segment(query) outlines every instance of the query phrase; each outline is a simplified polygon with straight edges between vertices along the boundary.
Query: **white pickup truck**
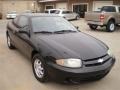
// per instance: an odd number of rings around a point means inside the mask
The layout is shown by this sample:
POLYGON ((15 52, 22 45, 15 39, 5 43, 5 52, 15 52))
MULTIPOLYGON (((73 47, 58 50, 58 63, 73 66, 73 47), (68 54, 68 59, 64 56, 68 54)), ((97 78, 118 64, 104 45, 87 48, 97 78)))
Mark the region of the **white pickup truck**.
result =
POLYGON ((120 24, 120 6, 114 5, 110 5, 108 6, 103 6, 100 11, 91 12, 87 12, 85 16, 85 20, 86 20, 89 26, 92 30, 96 30, 98 26, 102 26, 101 27, 105 26, 107 31, 111 32, 115 31, 116 27, 116 25, 120 24))

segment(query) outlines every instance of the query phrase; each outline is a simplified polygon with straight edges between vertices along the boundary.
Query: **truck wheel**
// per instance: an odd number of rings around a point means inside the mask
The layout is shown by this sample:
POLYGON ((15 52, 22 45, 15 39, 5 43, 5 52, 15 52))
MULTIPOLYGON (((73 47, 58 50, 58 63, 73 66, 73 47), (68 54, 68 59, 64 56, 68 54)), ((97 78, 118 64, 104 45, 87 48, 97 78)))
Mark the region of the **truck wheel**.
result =
POLYGON ((106 30, 109 32, 111 32, 115 31, 116 26, 114 21, 109 21, 106 27, 106 30))
POLYGON ((98 26, 96 25, 89 25, 90 29, 95 30, 96 30, 98 26))
POLYGON ((45 63, 45 62, 41 57, 39 54, 37 54, 33 56, 32 61, 32 67, 34 75, 38 81, 42 82, 42 83, 47 81, 48 79, 48 75, 47 70, 45 66, 46 66, 45 63))

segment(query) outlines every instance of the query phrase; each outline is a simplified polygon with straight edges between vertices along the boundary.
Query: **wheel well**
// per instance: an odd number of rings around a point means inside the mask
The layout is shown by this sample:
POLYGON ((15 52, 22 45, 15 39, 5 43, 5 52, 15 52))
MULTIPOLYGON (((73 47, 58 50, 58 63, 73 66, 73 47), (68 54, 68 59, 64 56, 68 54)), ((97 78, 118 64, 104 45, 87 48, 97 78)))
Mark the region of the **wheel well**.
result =
POLYGON ((112 21, 115 23, 116 22, 114 18, 112 18, 107 22, 112 21))
POLYGON ((31 59, 32 59, 34 55, 38 53, 38 51, 34 50, 33 50, 31 55, 31 59))

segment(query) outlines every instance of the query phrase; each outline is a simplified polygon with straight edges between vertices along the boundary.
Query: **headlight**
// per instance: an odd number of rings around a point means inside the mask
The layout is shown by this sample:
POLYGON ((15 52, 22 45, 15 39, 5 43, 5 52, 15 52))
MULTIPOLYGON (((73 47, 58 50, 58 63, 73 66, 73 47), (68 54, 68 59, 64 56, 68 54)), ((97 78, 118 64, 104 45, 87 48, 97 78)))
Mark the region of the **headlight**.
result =
POLYGON ((56 62, 57 64, 65 67, 76 68, 80 68, 82 65, 82 60, 80 59, 74 59, 70 58, 72 59, 64 59, 56 60, 56 62))
POLYGON ((107 53, 107 54, 112 57, 113 57, 113 55, 109 49, 107 53))

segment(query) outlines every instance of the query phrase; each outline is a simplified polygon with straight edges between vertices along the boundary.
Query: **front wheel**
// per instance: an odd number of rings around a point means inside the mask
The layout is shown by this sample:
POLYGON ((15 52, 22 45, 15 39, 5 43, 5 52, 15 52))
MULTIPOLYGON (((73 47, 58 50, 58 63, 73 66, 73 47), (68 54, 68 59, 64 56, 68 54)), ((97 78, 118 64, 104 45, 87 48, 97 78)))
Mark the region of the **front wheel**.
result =
POLYGON ((92 30, 96 30, 98 26, 96 25, 89 25, 90 29, 92 30))
POLYGON ((38 81, 42 82, 46 82, 48 79, 48 75, 46 67, 45 68, 46 64, 45 66, 45 61, 43 60, 39 54, 38 54, 34 55, 34 56, 32 60, 32 66, 34 75, 38 81))
POLYGON ((115 31, 116 26, 115 23, 116 22, 110 21, 109 21, 106 27, 106 29, 108 32, 112 32, 115 31))

